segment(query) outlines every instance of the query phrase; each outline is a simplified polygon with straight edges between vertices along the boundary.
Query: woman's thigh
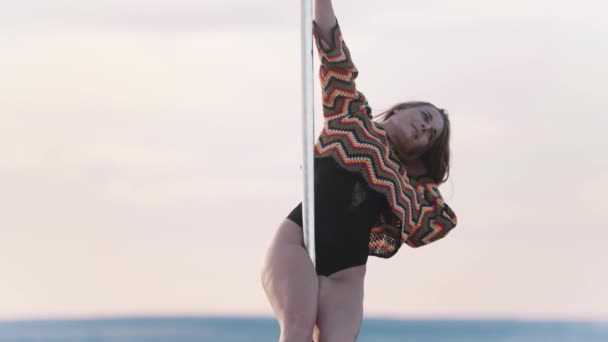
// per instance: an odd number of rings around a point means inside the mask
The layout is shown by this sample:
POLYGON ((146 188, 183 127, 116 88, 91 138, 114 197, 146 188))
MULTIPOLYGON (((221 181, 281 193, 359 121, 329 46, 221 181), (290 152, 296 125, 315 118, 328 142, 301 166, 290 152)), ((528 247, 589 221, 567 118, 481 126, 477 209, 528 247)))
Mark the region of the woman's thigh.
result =
POLYGON ((319 292, 317 314, 318 337, 316 342, 329 342, 354 341, 358 335, 363 317, 364 281, 366 270, 366 265, 361 265, 342 270, 334 273, 328 276, 319 276, 319 292))
POLYGON ((300 226, 286 218, 280 225, 266 254, 262 271, 262 285, 278 320, 281 327, 281 337, 287 339, 303 338, 311 341, 317 311, 318 287, 319 281, 312 262, 303 244, 302 232, 300 226))

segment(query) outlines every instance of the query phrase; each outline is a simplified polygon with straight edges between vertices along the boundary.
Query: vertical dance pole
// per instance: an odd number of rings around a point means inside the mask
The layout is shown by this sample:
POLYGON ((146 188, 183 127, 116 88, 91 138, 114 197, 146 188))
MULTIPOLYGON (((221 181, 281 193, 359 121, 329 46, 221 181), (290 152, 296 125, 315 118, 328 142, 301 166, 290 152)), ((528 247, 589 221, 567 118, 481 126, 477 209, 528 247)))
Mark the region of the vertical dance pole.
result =
POLYGON ((314 203, 314 135, 313 78, 312 13, 313 13, 312 0, 301 0, 301 24, 302 68, 303 111, 302 114, 303 142, 304 188, 304 198, 302 207, 304 240, 308 253, 314 265, 316 266, 315 250, 314 203))

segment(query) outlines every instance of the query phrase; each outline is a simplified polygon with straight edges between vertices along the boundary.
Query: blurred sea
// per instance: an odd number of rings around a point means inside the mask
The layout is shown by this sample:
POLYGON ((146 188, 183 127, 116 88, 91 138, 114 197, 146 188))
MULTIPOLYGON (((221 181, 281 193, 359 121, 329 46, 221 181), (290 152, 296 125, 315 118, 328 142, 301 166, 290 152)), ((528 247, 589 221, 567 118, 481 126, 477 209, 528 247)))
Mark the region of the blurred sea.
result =
MULTIPOLYGON (((104 319, 62 320, 0 321, 0 342, 195 342, 278 341, 279 331, 277 322, 272 318, 187 317, 169 317, 167 318, 126 318, 104 319)), ((386 320, 365 318, 357 342, 402 342, 406 341, 427 342, 491 342, 550 342, 561 341, 584 342, 608 342, 608 322, 528 321, 500 320, 386 320)))

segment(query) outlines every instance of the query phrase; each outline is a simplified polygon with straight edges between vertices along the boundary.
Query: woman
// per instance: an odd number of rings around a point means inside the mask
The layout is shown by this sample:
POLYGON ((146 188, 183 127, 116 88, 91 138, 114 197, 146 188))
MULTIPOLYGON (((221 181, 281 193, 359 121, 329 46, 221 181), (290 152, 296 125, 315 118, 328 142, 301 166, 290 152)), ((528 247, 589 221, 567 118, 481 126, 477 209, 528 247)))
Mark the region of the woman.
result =
POLYGON ((303 242, 301 202, 281 223, 268 250, 262 271, 262 284, 278 320, 281 330, 280 341, 311 341, 313 334, 316 341, 327 342, 354 341, 358 335, 363 315, 364 280, 368 255, 389 258, 405 243, 412 247, 419 247, 442 238, 457 224, 456 215, 444 201, 436 187, 447 179, 449 168, 449 146, 450 124, 446 112, 427 102, 402 102, 374 118, 364 95, 356 90, 355 82, 358 72, 350 57, 330 0, 315 0, 314 36, 321 61, 320 75, 323 91, 324 127, 315 146, 315 223, 316 269, 308 255, 303 242))

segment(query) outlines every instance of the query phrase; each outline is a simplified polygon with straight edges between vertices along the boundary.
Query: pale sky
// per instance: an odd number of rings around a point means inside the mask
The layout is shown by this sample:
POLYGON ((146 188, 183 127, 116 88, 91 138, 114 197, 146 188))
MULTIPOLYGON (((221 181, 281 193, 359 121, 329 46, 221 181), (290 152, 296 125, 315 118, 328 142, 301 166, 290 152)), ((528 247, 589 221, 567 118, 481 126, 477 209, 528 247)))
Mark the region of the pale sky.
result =
MULTIPOLYGON (((299 1, 87 1, 0 1, 0 319, 183 314, 273 315, 258 276, 264 255, 277 226, 302 199, 299 1)), ((608 214, 605 195, 608 191, 606 80, 608 76, 608 25, 602 16, 608 11, 606 1, 432 1, 411 3, 400 0, 378 2, 333 0, 345 39, 360 73, 356 83, 376 113, 401 100, 426 100, 448 110, 452 123, 452 170, 450 180, 439 188, 459 219, 459 224, 445 239, 418 249, 404 246, 392 259, 369 258, 365 297, 365 315, 391 317, 608 319, 608 252, 608 214)), ((319 84, 316 80, 317 133, 322 124, 319 84)), ((319 65, 315 50, 315 75, 319 65)))

